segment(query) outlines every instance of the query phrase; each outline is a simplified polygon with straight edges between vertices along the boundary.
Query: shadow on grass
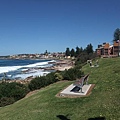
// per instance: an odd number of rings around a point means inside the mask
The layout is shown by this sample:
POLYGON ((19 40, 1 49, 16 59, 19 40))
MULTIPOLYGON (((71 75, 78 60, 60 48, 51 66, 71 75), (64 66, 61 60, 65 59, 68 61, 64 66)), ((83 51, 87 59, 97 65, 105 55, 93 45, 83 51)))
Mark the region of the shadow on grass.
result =
POLYGON ((90 118, 87 120, 106 120, 105 117, 96 117, 94 118, 90 118))
POLYGON ((63 116, 65 115, 57 115, 57 117, 61 120, 71 120, 68 118, 66 118, 70 115, 63 116))

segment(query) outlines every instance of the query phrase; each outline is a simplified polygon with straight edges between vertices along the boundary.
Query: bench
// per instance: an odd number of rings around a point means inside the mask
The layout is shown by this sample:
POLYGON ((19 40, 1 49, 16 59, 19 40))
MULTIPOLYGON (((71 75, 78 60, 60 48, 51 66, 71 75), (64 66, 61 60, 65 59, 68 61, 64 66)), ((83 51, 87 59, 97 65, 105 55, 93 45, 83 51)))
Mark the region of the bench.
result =
POLYGON ((85 75, 85 76, 80 78, 79 80, 75 81, 74 85, 76 86, 70 91, 73 92, 78 92, 80 89, 82 93, 82 87, 86 84, 87 85, 88 84, 88 80, 89 74, 85 75), (77 88, 77 89, 76 90, 76 88, 77 88))
POLYGON ((73 92, 79 92, 80 88, 81 87, 76 86, 70 91, 73 92))

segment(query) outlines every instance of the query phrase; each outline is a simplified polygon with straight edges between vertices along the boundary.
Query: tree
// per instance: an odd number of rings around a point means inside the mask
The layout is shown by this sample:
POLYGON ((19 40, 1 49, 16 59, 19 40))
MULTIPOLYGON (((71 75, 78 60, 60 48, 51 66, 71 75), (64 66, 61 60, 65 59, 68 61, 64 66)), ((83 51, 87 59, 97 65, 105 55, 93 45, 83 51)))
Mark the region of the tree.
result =
POLYGON ((80 51, 81 54, 83 52, 83 48, 82 47, 79 49, 80 51))
POLYGON ((75 64, 78 65, 76 64, 81 64, 85 63, 88 59, 88 55, 86 51, 85 51, 81 53, 78 57, 75 64))
POLYGON ((80 53, 80 49, 77 45, 76 50, 76 58, 80 53))
POLYGON ((114 33, 114 40, 112 41, 115 41, 120 40, 120 29, 118 28, 117 28, 114 33))
POLYGON ((66 56, 70 56, 70 49, 68 48, 66 48, 66 53, 65 51, 66 56))
POLYGON ((93 47, 91 43, 87 45, 86 50, 86 51, 88 54, 93 53, 93 47))
POLYGON ((71 52, 71 57, 75 56, 75 52, 73 48, 72 47, 70 54, 71 52))

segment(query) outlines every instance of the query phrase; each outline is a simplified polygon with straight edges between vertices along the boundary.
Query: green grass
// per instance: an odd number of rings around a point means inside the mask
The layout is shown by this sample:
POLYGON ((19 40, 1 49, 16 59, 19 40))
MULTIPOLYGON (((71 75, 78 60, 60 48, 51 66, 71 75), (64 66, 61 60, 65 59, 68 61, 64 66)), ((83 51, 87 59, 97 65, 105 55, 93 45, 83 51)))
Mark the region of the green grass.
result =
POLYGON ((119 120, 120 116, 120 58, 111 58, 107 59, 100 59, 99 62, 99 67, 97 68, 91 68, 87 63, 87 65, 83 67, 83 69, 86 74, 90 72, 89 83, 95 84, 95 88, 92 91, 91 95, 87 97, 77 98, 59 98, 55 96, 57 93, 70 84, 71 84, 71 82, 65 81, 56 83, 41 89, 40 91, 9 106, 3 107, 0 108, 0 120, 68 120, 66 119, 75 120, 87 120, 90 118, 100 117, 104 117, 108 120, 119 120), (67 119, 59 118, 60 115, 64 117, 66 116, 67 119))

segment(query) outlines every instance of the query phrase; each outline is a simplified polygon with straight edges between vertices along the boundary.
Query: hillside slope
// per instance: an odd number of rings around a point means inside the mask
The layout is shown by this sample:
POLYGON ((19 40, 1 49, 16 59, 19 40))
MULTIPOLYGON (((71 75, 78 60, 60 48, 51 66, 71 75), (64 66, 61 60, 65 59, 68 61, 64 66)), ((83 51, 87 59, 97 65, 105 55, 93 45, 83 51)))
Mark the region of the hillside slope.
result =
POLYGON ((55 95, 65 87, 72 83, 73 82, 63 81, 59 82, 43 88, 36 93, 21 100, 11 105, 5 107, 1 107, 0 110, 0 120, 89 120, 93 120, 96 118, 101 118, 101 120, 104 120, 106 117, 106 120, 119 120, 120 116, 120 107, 119 103, 120 97, 120 58, 111 58, 107 59, 100 59, 99 62, 99 67, 93 68, 89 67, 89 65, 84 66, 83 69, 86 74, 90 72, 89 83, 95 84, 95 88, 93 89, 91 94, 87 97, 77 98, 59 98, 55 96, 55 95))

